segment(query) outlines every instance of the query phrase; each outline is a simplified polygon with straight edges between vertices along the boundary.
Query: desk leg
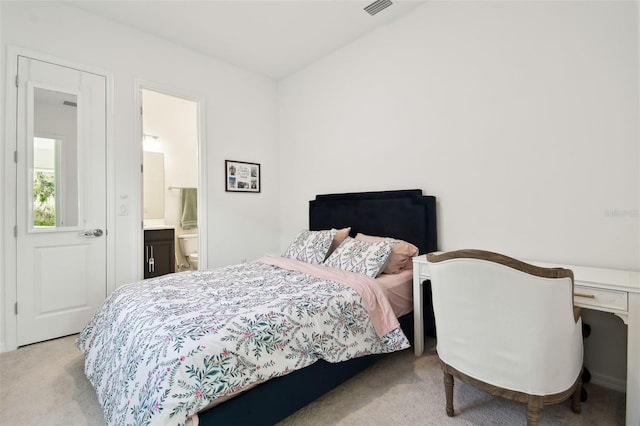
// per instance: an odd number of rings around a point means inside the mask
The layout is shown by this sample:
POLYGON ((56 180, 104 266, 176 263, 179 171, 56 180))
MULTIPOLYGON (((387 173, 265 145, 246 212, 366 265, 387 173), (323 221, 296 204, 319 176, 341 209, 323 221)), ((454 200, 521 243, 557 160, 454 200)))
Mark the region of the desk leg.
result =
POLYGON ((640 426, 640 294, 628 292, 628 304, 627 345, 628 349, 627 356, 626 402, 626 426, 640 426))
POLYGON ((423 299, 423 286, 418 272, 419 268, 414 266, 413 289, 414 321, 414 353, 416 357, 422 355, 424 348, 424 336, 423 305, 422 306, 423 299))

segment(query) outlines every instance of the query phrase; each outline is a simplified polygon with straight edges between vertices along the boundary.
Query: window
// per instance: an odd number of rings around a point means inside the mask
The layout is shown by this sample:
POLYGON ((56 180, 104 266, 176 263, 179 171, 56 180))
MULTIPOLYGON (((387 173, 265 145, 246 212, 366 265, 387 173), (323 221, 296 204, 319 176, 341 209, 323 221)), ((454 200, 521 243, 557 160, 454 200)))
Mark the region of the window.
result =
POLYGON ((58 220, 56 196, 56 190, 59 186, 59 174, 56 166, 59 162, 59 148, 62 141, 54 139, 39 137, 34 137, 34 160, 33 183, 33 215, 34 227, 54 227, 58 225, 58 220))

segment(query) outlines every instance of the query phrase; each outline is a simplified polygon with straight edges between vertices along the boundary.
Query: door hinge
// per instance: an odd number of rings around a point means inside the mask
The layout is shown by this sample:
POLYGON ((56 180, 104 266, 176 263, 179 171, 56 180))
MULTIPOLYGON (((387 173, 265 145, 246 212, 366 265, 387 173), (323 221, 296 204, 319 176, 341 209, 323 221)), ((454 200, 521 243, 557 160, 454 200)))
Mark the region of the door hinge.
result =
POLYGON ((17 238, 18 236, 18 230, 17 225, 14 225, 14 237, 17 238))
POLYGON ((142 163, 140 166, 141 173, 144 173, 144 167, 142 163))
POLYGON ((18 313, 18 304, 19 303, 15 302, 14 307, 15 315, 19 314, 18 313))
POLYGON ((14 161, 17 165, 18 161, 18 151, 16 151, 18 150, 14 151, 14 161))
POLYGON ((143 115, 143 108, 144 107, 140 106, 140 114, 143 115))
POLYGON ((18 73, 15 77, 15 86, 18 87, 19 87, 19 77, 18 73))

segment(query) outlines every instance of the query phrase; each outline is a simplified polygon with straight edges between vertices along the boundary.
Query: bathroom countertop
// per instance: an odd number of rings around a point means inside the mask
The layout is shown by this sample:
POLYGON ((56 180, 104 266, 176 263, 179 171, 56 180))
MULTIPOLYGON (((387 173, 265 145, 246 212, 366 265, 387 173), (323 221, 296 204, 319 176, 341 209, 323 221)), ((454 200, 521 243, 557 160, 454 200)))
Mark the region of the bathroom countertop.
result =
POLYGON ((175 229, 175 227, 174 226, 166 225, 146 225, 142 228, 145 230, 156 230, 171 229, 175 229))

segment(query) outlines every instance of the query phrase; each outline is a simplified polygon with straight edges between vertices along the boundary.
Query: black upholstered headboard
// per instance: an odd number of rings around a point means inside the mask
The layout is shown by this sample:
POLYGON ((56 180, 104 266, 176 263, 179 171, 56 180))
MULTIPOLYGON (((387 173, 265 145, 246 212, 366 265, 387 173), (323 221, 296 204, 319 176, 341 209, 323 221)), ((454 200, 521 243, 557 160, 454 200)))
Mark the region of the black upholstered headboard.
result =
POLYGON ((358 233, 379 236, 392 237, 410 242, 418 247, 420 254, 437 251, 436 212, 435 197, 422 195, 422 191, 418 189, 412 190, 402 190, 336 194, 317 195, 315 199, 310 201, 309 216, 309 230, 318 230, 351 227, 350 235, 354 236, 358 233))

